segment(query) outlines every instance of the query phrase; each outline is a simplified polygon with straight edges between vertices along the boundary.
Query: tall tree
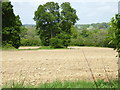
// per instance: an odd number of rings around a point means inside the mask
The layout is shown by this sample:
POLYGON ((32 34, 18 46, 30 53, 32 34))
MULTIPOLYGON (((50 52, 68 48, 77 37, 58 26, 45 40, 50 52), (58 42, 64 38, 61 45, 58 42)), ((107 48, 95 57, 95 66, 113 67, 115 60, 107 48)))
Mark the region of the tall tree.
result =
POLYGON ((120 14, 116 14, 115 17, 113 17, 110 24, 111 26, 111 30, 109 31, 113 33, 109 35, 112 35, 110 36, 111 40, 111 42, 113 42, 115 46, 115 48, 114 46, 115 50, 117 50, 118 54, 118 65, 119 63, 118 68, 118 73, 119 77, 118 75, 119 81, 120 83, 120 65, 119 67, 120 63, 120 14))
MULTIPOLYGON (((59 34, 63 35, 60 33, 69 34, 70 34, 70 30, 71 26, 75 24, 76 20, 78 20, 78 18, 76 14, 76 10, 72 8, 71 9, 70 3, 66 2, 62 4, 61 5, 61 13, 60 10, 60 5, 59 7, 58 3, 50 2, 45 3, 47 4, 41 5, 38 7, 37 11, 35 11, 35 15, 34 19, 36 22, 36 29, 38 30, 38 34, 40 35, 41 40, 43 44, 43 45, 47 46, 50 45, 50 41, 51 41, 50 39, 55 37, 59 34)), ((61 39, 63 39, 62 37, 61 39)))
POLYGON ((20 27, 22 24, 20 20, 20 17, 19 16, 15 16, 14 12, 13 11, 13 5, 12 7, 11 2, 2 2, 2 41, 3 45, 10 44, 14 47, 17 48, 20 46, 20 35, 19 37, 20 31, 20 27))
POLYGON ((118 14, 116 14, 115 17, 113 17, 110 23, 110 27, 111 25, 109 33, 110 31, 111 34, 110 39, 111 37, 111 43, 112 41, 115 45, 115 47, 114 47, 117 51, 119 55, 120 58, 120 15, 118 14))
POLYGON ((60 26, 62 30, 69 34, 70 32, 71 34, 70 30, 71 26, 75 24, 78 19, 77 15, 76 14, 76 10, 75 9, 71 7, 69 2, 64 2, 66 3, 62 3, 61 6, 62 9, 61 14, 61 24, 60 22, 61 25, 60 26))
POLYGON ((50 38, 54 37, 58 32, 59 34, 59 31, 58 24, 60 20, 59 16, 60 16, 59 10, 59 6, 58 3, 50 2, 45 3, 47 4, 41 5, 40 5, 35 13, 35 15, 34 19, 36 22, 36 28, 39 30, 38 33, 40 36, 41 40, 43 44, 43 45, 48 46, 50 41, 50 38))

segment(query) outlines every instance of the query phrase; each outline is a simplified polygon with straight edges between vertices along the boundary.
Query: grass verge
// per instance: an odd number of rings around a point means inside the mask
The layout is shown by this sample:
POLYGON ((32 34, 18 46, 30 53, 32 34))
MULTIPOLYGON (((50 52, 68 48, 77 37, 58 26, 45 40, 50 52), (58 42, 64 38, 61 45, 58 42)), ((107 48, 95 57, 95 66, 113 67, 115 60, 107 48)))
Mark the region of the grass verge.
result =
POLYGON ((18 83, 13 82, 9 83, 8 83, 2 87, 4 88, 118 88, 118 81, 114 80, 109 81, 111 82, 106 82, 102 80, 99 80, 96 82, 98 86, 99 87, 95 87, 97 86, 93 83, 95 82, 81 81, 65 81, 63 82, 59 81, 55 81, 51 83, 42 83, 38 85, 29 85, 31 84, 24 85, 24 82, 18 83))
POLYGON ((43 49, 48 50, 61 49, 69 49, 67 48, 53 48, 49 46, 42 46, 38 48, 34 48, 24 49, 17 49, 13 47, 0 47, 0 50, 7 50, 5 51, 10 50, 12 51, 15 50, 19 51, 24 50, 22 51, 27 50, 45 50, 43 49))
MULTIPOLYGON (((42 46, 38 48, 34 48, 24 49, 17 49, 13 47, 8 47, 10 48, 6 47, 0 47, 0 50, 18 50, 19 51, 24 50, 22 51, 27 50, 49 50, 62 49, 74 49, 72 48, 53 48, 49 46, 42 46)), ((101 48, 106 48, 104 47, 98 47, 101 48)), ((80 47, 84 47, 86 46, 82 46, 80 47)), ((26 45, 25 47, 27 47, 26 45)), ((32 47, 31 45, 30 47, 32 47)), ((23 47, 24 47, 24 46, 23 45, 23 47)), ((34 47, 34 46, 33 45, 33 47, 34 47)))
POLYGON ((17 50, 17 49, 13 47, 7 48, 9 47, 0 47, 0 50, 17 50))
POLYGON ((49 46, 42 46, 38 48, 25 49, 17 49, 20 50, 48 50, 61 49, 69 49, 67 48, 53 48, 49 46))

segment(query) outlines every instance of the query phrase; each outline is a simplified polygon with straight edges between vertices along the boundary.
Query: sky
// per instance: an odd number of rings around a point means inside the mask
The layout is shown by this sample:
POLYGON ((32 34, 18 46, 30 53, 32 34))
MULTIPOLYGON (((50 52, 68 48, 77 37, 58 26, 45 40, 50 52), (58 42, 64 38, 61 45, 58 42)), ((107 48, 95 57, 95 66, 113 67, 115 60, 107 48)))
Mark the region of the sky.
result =
POLYGON ((12 5, 13 5, 14 12, 15 14, 20 16, 20 20, 22 21, 22 24, 35 24, 35 21, 33 20, 34 16, 34 12, 36 11, 38 6, 41 4, 45 4, 46 2, 55 1, 53 2, 58 2, 59 4, 59 5, 63 2, 70 2, 72 8, 76 9, 77 12, 76 13, 78 16, 80 20, 76 22, 78 23, 75 24, 86 24, 97 23, 106 22, 110 22, 111 18, 115 16, 118 12, 118 1, 120 0, 10 0, 12 5))

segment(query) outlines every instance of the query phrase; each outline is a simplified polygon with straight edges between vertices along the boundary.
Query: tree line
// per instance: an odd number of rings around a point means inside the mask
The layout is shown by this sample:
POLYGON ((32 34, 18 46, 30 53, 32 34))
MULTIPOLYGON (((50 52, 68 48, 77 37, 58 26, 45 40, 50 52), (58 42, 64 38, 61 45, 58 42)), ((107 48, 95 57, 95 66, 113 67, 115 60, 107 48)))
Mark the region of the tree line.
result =
POLYGON ((62 48, 66 47, 70 45, 77 46, 92 46, 109 47, 113 47, 117 49, 119 52, 120 43, 119 45, 120 36, 119 38, 120 34, 119 25, 120 27, 119 15, 117 14, 112 18, 110 23, 102 23, 83 25, 75 25, 76 21, 80 19, 78 17, 76 14, 76 10, 73 8, 71 6, 69 2, 65 2, 60 5, 58 3, 52 2, 47 2, 46 4, 40 5, 38 7, 36 11, 35 12, 34 19, 36 22, 36 26, 31 27, 27 27, 23 26, 18 15, 16 16, 13 11, 13 5, 11 5, 11 2, 2 2, 2 45, 5 46, 13 47, 17 48, 22 45, 23 46, 28 46, 28 45, 32 46, 37 45, 50 46, 54 48, 62 48))
POLYGON ((19 34, 21 33, 21 29, 19 28, 23 25, 22 24, 20 20, 20 18, 17 14, 17 17, 14 13, 12 8, 14 7, 11 5, 11 2, 2 2, 2 42, 3 46, 7 44, 9 44, 16 48, 18 48, 20 45, 20 38, 19 34))

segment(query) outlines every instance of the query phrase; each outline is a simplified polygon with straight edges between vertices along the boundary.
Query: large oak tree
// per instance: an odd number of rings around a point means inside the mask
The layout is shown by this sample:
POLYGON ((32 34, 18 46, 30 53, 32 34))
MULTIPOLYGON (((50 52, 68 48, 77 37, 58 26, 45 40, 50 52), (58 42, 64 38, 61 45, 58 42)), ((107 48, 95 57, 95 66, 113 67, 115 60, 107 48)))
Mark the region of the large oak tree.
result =
MULTIPOLYGON (((59 36, 61 35, 66 34, 64 38, 63 37, 60 39, 70 39, 70 37, 68 37, 71 33, 70 29, 72 25, 74 25, 78 19, 77 15, 76 14, 76 10, 71 7, 70 5, 71 4, 67 2, 63 3, 59 6, 59 4, 54 2, 47 2, 47 3, 43 5, 39 5, 39 6, 35 12, 34 20, 36 21, 36 27, 38 31, 38 33, 43 44, 43 45, 47 46, 51 45, 50 44, 51 39, 56 37, 58 34, 59 40, 60 38, 59 36)), ((66 44, 66 40, 63 41, 64 46, 68 46, 68 44, 66 44)))

